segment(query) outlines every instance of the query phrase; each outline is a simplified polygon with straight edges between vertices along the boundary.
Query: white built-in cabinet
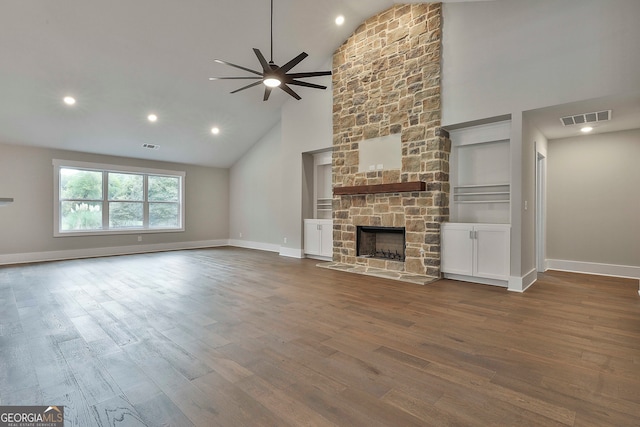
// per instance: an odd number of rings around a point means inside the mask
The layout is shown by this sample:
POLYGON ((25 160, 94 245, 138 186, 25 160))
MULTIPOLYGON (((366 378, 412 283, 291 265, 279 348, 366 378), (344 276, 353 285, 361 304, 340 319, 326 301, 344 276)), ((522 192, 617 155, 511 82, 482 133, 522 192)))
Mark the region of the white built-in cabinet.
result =
POLYGON ((444 223, 441 227, 442 239, 442 252, 441 271, 449 278, 503 286, 507 286, 510 272, 510 224, 444 223))
POLYGON ((314 204, 313 208, 314 218, 304 219, 304 252, 307 257, 315 258, 325 260, 331 260, 333 255, 333 231, 332 210, 332 151, 325 151, 313 155, 314 160, 313 179, 313 198, 314 204))
POLYGON ((332 259, 333 253, 333 221, 329 219, 304 219, 304 251, 306 255, 310 257, 329 260, 332 259))
POLYGON ((442 255, 441 262, 441 270, 446 278, 503 286, 507 286, 510 273, 510 230, 511 204, 510 153, 510 120, 452 130, 450 134, 452 145, 450 164, 451 195, 450 200, 450 222, 442 225, 441 232, 442 255))

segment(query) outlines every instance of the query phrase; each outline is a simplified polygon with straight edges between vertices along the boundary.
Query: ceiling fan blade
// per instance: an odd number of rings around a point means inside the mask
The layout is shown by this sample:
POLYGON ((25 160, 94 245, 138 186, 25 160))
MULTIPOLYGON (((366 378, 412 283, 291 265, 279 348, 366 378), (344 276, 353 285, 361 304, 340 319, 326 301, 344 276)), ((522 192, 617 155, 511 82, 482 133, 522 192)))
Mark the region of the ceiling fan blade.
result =
POLYGON ((332 75, 332 71, 321 71, 319 72, 315 72, 295 73, 287 74, 287 76, 292 78, 293 79, 312 77, 325 76, 332 75))
POLYGON ((262 77, 210 77, 209 80, 225 80, 227 79, 232 80, 236 80, 249 79, 253 80, 258 79, 262 79, 262 77))
POLYGON ((301 97, 284 83, 282 83, 279 87, 284 91, 293 97, 298 100, 301 100, 301 97))
POLYGON ((249 72, 255 74, 262 76, 263 73, 241 66, 221 60, 215 59, 214 62, 215 62, 233 67, 249 72))
POLYGON ((259 49, 255 48, 253 48, 253 50, 257 57, 260 63, 263 68, 264 72, 269 72, 272 70, 271 67, 262 54, 259 49))
POLYGON ((280 68, 281 71, 285 73, 291 69, 299 63, 309 55, 303 51, 302 53, 282 66, 280 68))
POLYGON ((231 92, 229 93, 233 94, 246 89, 256 86, 263 83, 262 82, 261 80, 259 81, 258 81, 231 92))
POLYGON ((327 87, 328 86, 319 85, 302 81, 290 80, 292 81, 287 81, 287 84, 294 85, 302 86, 311 88, 322 89, 326 89, 327 87))
POLYGON ((271 93, 272 89, 271 87, 265 87, 264 98, 263 96, 263 101, 267 101, 268 100, 271 93))

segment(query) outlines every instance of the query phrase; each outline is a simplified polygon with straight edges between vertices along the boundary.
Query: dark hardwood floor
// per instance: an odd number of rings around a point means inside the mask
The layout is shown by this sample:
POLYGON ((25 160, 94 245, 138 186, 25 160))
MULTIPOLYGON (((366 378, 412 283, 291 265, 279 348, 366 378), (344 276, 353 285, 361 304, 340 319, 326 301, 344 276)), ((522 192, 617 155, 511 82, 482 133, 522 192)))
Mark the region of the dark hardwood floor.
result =
POLYGON ((58 262, 0 268, 0 405, 64 405, 67 425, 80 426, 289 426, 488 426, 640 426, 640 304, 638 281, 554 272, 545 273, 525 294, 510 293, 501 288, 443 280, 423 286, 317 268, 316 261, 284 258, 275 254, 234 248, 209 249, 58 262))

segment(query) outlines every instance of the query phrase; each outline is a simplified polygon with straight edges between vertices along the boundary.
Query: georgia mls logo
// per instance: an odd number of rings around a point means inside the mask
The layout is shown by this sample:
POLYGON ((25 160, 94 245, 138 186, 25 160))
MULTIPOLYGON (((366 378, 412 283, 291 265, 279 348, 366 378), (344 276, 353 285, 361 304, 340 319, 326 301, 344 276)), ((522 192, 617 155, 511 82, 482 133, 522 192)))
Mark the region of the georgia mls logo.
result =
POLYGON ((0 427, 64 427, 64 406, 0 406, 0 427))

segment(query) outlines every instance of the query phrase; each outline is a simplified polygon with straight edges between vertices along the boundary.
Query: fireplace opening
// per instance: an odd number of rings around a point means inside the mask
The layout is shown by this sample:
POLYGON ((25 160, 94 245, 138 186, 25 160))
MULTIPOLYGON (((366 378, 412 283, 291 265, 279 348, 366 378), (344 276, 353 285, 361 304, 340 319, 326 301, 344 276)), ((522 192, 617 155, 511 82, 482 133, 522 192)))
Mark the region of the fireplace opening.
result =
POLYGON ((405 227, 381 227, 357 226, 357 256, 372 258, 376 258, 403 262, 405 259, 405 227))

